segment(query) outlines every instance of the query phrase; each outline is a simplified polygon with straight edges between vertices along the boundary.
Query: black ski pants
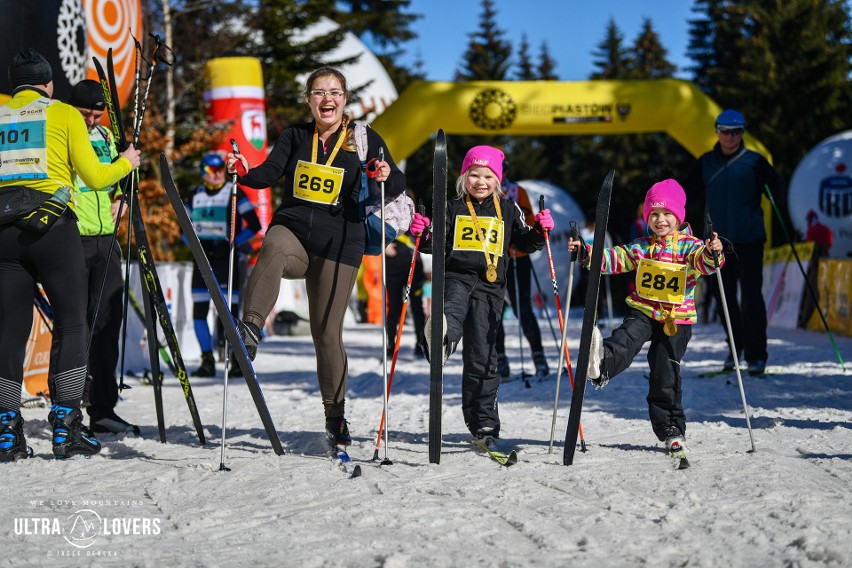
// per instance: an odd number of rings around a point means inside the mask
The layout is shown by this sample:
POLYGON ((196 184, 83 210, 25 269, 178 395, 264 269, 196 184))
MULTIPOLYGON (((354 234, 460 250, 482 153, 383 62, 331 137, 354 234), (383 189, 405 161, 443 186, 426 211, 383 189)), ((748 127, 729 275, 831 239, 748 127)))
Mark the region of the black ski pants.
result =
POLYGON ((662 323, 653 320, 643 313, 633 308, 628 308, 623 322, 608 338, 604 339, 604 358, 600 368, 603 374, 611 379, 629 367, 646 342, 651 341, 647 357, 650 370, 647 400, 652 428, 659 440, 665 440, 667 426, 676 425, 684 436, 686 431, 685 416, 682 401, 682 386, 681 363, 691 337, 692 325, 678 325, 676 335, 669 337, 664 332, 662 323))
MULTIPOLYGON (((531 274, 533 269, 531 260, 528 255, 509 259, 507 278, 507 286, 508 300, 519 316, 521 326, 524 335, 529 343, 532 353, 543 352, 542 340, 540 329, 532 307, 531 294, 531 274), (517 278, 517 287, 514 285, 517 278)), ((505 354, 505 334, 501 318, 496 341, 496 349, 498 354, 505 354)))
POLYGON ((447 337, 449 343, 458 343, 463 338, 462 409, 465 423, 474 436, 480 428, 493 428, 492 436, 499 437, 500 423, 498 409, 498 391, 500 380, 496 375, 497 358, 495 344, 497 331, 502 315, 503 299, 490 294, 477 293, 466 284, 458 280, 448 278, 445 283, 444 306, 447 322, 447 337))
MULTIPOLYGON (((762 294, 763 276, 763 262, 764 242, 734 244, 734 251, 725 255, 725 263, 721 270, 722 279, 735 346, 739 353, 744 353, 746 362, 767 361, 767 318, 765 302, 762 294)), ((718 289, 718 279, 714 277, 711 281, 719 309, 719 319, 724 325, 725 320, 721 305, 721 299, 718 289)))
POLYGON ((9 225, 0 226, 0 411, 19 410, 27 339, 32 328, 34 295, 37 281, 42 284, 54 311, 53 332, 56 344, 51 353, 49 376, 52 400, 60 405, 75 408, 79 407, 82 399, 87 367, 87 331, 86 314, 88 293, 82 244, 73 213, 68 209, 47 233, 39 234, 9 225))
POLYGON ((93 327, 92 346, 89 352, 89 374, 92 378, 89 394, 89 407, 85 410, 96 420, 113 409, 118 402, 118 386, 115 375, 119 353, 118 345, 121 332, 122 300, 124 284, 121 274, 121 247, 116 242, 110 255, 110 246, 112 235, 81 237, 86 268, 87 282, 89 289, 89 300, 85 321, 91 326, 97 308, 98 318, 93 327), (101 281, 105 284, 100 300, 100 308, 98 308, 98 294, 101 288, 101 281))

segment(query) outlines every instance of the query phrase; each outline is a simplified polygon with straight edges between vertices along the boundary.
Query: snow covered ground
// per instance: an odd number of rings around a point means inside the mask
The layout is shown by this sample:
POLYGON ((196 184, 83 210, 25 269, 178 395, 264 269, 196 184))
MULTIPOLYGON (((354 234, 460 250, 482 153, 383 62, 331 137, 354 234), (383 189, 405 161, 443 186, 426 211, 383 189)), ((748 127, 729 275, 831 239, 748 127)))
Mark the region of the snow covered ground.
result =
MULTIPOLYGON (((412 359, 412 337, 405 336, 390 403, 390 467, 371 462, 382 407, 381 336, 377 326, 357 325, 345 330, 350 372, 347 412, 355 442, 349 451, 364 473, 350 481, 324 455, 323 416, 315 376, 315 361, 309 337, 274 338, 263 343, 256 364, 269 408, 288 454, 278 457, 272 451, 242 378, 231 379, 226 460, 231 472, 219 472, 222 407, 221 367, 217 379, 192 379, 192 386, 209 442, 199 446, 178 381, 168 376, 164 388, 168 444, 158 442, 151 388, 132 378, 117 411, 143 428, 140 438, 104 436, 105 450, 93 459, 52 460, 46 409, 25 409, 26 433, 36 458, 0 467, 4 482, 0 487, 0 566, 356 566, 360 567, 529 566, 694 566, 852 566, 852 379, 842 371, 826 334, 771 329, 769 378, 744 378, 757 452, 752 453, 736 377, 697 378, 698 373, 719 368, 726 352, 721 325, 697 326, 685 362, 684 400, 688 419, 687 443, 693 467, 674 472, 647 419, 644 351, 629 370, 601 390, 587 389, 582 423, 589 452, 577 452, 572 467, 561 465, 570 394, 563 379, 554 452, 548 453, 555 378, 525 388, 520 380, 504 384, 500 393, 503 441, 519 451, 520 464, 507 469, 470 449, 460 410, 460 354, 448 361, 444 391, 443 452, 440 465, 428 464, 428 368, 425 361, 412 359)), ((520 372, 516 322, 508 320, 507 342, 514 372, 520 372)), ((572 356, 575 361, 581 312, 571 313, 572 356)), ((558 354, 545 320, 541 321, 554 371, 558 354)), ((843 358, 852 363, 852 338, 836 337, 843 358)))

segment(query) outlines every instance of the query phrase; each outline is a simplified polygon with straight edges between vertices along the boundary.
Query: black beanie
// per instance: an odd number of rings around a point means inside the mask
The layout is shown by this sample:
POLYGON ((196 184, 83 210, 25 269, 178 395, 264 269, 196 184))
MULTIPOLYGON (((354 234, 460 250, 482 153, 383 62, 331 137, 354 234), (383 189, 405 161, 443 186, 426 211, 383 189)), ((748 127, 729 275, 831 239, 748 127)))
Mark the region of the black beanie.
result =
POLYGON ((49 83, 52 79, 52 69, 50 63, 37 51, 27 47, 15 55, 10 62, 8 70, 9 80, 13 89, 23 85, 40 85, 49 83))
POLYGON ((100 111, 104 110, 105 106, 105 101, 102 86, 96 81, 88 79, 79 82, 72 88, 70 96, 67 102, 70 105, 79 108, 100 111))

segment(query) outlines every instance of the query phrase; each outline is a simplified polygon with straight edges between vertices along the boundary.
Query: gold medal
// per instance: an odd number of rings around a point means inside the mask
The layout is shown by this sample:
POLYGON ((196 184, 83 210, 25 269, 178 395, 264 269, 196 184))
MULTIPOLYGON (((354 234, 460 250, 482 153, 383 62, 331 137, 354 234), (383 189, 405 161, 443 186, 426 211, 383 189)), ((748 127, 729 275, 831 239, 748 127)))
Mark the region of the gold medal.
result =
MULTIPOLYGON (((498 251, 489 256, 488 249, 485 239, 469 195, 467 195, 465 199, 468 209, 476 229, 475 233, 482 246, 485 257, 487 267, 486 272, 486 280, 491 283, 496 282, 497 278, 497 273, 498 251)), ((494 206, 496 210, 497 217, 502 223, 502 214, 499 201, 495 192, 492 194, 494 206)))
POLYGON ((489 265, 486 272, 486 278, 488 281, 494 283, 497 279, 497 274, 496 265, 489 265))
POLYGON ((664 333, 668 336, 672 336, 676 335, 677 331, 677 325, 672 317, 668 316, 665 320, 663 328, 664 333))

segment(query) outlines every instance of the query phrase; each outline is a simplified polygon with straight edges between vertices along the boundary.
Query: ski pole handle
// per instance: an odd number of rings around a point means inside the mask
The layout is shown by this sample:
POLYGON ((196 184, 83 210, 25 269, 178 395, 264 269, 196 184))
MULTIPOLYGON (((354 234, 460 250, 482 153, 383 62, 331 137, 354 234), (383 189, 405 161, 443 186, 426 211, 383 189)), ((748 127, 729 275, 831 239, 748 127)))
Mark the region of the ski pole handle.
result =
MULTIPOLYGON (((713 234, 713 224, 709 212, 705 212, 705 219, 708 233, 712 236, 713 234)), ((719 267, 719 256, 717 251, 712 250, 715 263, 717 270, 719 267)))
POLYGON ((584 246, 584 244, 576 224, 576 222, 572 221, 569 223, 570 229, 569 235, 572 240, 578 243, 577 247, 573 249, 570 253, 570 261, 573 262, 577 260, 579 252, 579 246, 584 246))
MULTIPOLYGON (((234 164, 236 171, 239 176, 244 176, 248 173, 246 169, 241 160, 237 159, 234 164)), ((235 139, 231 138, 230 140, 232 151, 235 156, 240 154, 239 147, 235 139)))

